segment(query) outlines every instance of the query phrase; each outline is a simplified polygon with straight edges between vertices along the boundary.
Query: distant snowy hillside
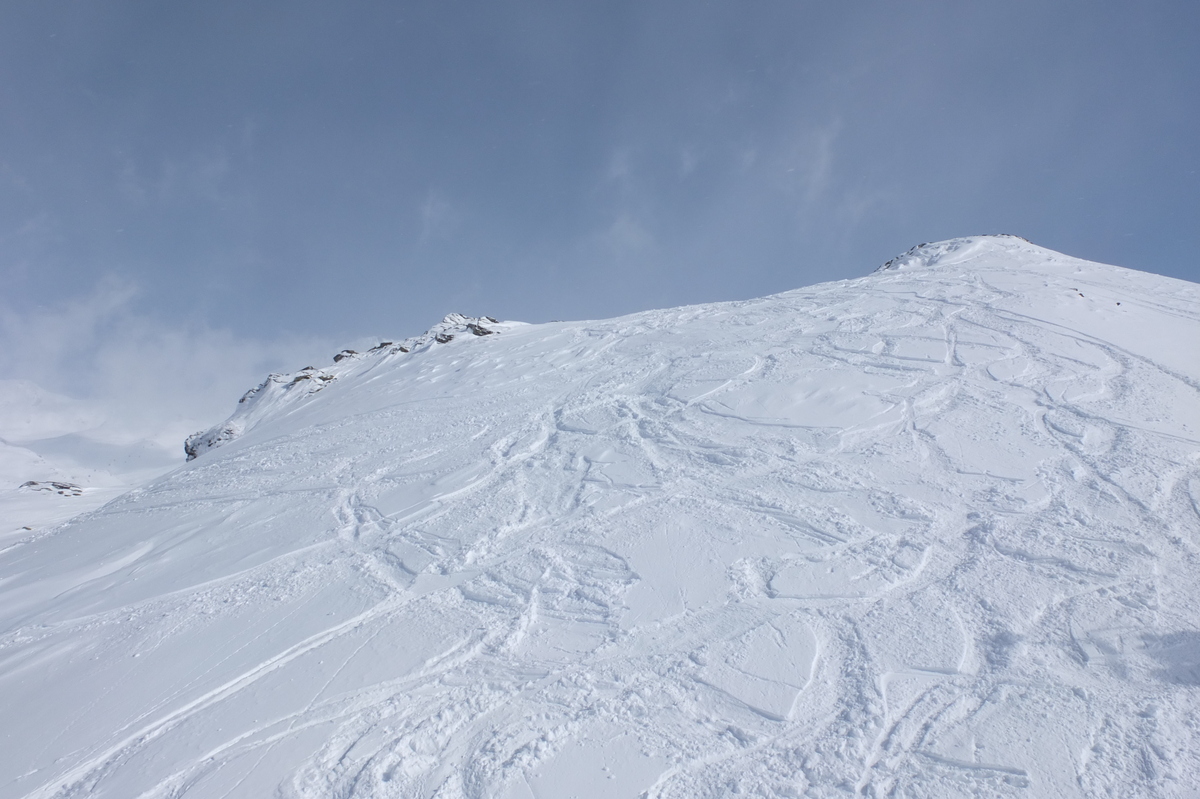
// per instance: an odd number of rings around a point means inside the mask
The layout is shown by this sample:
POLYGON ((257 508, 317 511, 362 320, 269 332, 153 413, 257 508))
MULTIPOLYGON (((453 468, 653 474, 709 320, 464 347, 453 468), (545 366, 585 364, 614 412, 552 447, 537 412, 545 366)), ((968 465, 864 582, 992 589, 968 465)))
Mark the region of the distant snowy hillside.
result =
POLYGON ((54 797, 679 797, 1195 796, 1200 782, 1200 286, 1067 257, 1011 237, 980 237, 920 246, 871 275, 754 300, 653 311, 605 321, 528 325, 448 318, 459 333, 359 354, 263 384, 227 422, 188 441, 193 461, 96 511, 0 551, 0 797, 54 797))
POLYGON ((103 433, 104 414, 86 403, 50 392, 27 380, 0 379, 0 550, 32 531, 40 531, 100 506, 132 488, 177 466, 180 458, 173 458, 148 441, 117 443, 93 438, 98 429, 103 433), (25 485, 32 481, 46 486, 54 482, 77 484, 78 491, 37 490, 25 485))

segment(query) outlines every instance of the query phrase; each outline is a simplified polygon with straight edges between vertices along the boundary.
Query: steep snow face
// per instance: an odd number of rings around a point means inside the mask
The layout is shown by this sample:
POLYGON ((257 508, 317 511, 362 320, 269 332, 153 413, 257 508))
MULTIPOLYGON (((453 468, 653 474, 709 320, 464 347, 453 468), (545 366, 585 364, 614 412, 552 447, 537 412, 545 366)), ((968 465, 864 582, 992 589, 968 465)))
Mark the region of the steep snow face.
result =
POLYGON ((937 244, 871 276, 750 301, 647 312, 609 321, 497 326, 495 334, 339 360, 321 390, 284 393, 220 448, 91 514, 0 553, 0 795, 40 797, 400 797, 1039 796, 1187 796, 1200 779, 1200 286, 1061 256, 1009 236, 937 244))

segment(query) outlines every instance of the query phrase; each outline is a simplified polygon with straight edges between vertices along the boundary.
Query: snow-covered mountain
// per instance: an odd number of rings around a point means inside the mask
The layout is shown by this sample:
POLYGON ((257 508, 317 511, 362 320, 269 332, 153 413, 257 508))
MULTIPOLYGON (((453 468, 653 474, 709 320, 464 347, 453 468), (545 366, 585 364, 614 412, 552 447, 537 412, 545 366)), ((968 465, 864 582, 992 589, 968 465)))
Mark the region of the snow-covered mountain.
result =
POLYGON ((869 276, 754 300, 647 312, 607 321, 526 325, 452 317, 418 345, 388 345, 263 384, 226 423, 189 440, 190 463, 71 522, 0 552, 0 797, 456 797, 1195 796, 1200 780, 1200 286, 1067 257, 1011 237, 978 237, 918 247, 869 276))

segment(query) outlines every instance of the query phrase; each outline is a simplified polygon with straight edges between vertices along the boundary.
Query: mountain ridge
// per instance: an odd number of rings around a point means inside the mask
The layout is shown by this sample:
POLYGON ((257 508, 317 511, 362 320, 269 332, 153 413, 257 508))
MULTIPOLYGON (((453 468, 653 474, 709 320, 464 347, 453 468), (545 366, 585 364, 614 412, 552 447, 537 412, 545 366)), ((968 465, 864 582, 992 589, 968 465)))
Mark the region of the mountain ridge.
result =
POLYGON ((342 357, 335 381, 282 380, 251 396, 275 396, 243 434, 98 510, 0 551, 0 729, 19 730, 0 752, 0 794, 33 797, 530 797, 905 796, 1188 796, 1200 770, 1200 354, 1200 286, 1073 258, 1013 238, 975 237, 934 257, 928 244, 895 269, 751 300, 643 312, 610 320, 501 326, 499 335, 461 335, 415 352, 342 357))
MULTIPOLYGON (((183 446, 187 459, 191 461, 202 453, 240 437, 266 414, 281 406, 285 407, 319 390, 332 381, 356 371, 354 364, 336 365, 344 361, 373 357, 378 358, 427 350, 431 345, 447 343, 458 335, 482 336, 500 332, 514 325, 526 325, 521 322, 502 322, 489 316, 473 317, 454 312, 423 333, 398 342, 383 341, 365 352, 345 349, 333 356, 333 365, 320 368, 309 366, 296 372, 271 374, 262 383, 244 393, 234 414, 223 422, 188 437, 183 446)), ((1066 257, 1012 234, 982 235, 919 244, 879 266, 874 273, 896 270, 934 267, 940 264, 958 263, 990 244, 1012 247, 1055 257, 1066 257)))
POLYGON ((262 383, 246 392, 241 398, 233 415, 218 425, 190 436, 184 441, 184 451, 188 461, 194 460, 202 453, 240 437, 263 417, 318 391, 341 376, 358 371, 354 362, 364 358, 378 358, 421 351, 435 344, 447 343, 459 335, 483 336, 495 334, 517 323, 502 323, 490 317, 470 317, 457 313, 450 313, 439 323, 423 333, 399 342, 384 341, 362 353, 346 348, 333 357, 333 366, 319 369, 310 365, 294 373, 271 373, 262 383))

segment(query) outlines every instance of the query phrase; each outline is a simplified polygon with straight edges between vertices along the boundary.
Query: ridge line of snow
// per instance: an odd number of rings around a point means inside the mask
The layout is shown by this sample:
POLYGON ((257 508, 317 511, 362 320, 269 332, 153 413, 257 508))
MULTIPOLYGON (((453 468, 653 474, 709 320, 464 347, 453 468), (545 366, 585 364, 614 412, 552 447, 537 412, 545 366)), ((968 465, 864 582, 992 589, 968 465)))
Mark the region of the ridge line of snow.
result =
POLYGON ((283 407, 290 407, 320 391, 333 382, 366 367, 359 362, 367 358, 377 358, 421 352, 436 344, 445 344, 464 334, 480 337, 498 334, 522 323, 503 323, 491 317, 468 317, 459 313, 450 313, 440 322, 421 334, 398 342, 384 341, 364 353, 346 349, 334 355, 333 365, 320 368, 310 366, 293 373, 272 373, 259 385, 249 390, 241 397, 233 414, 223 422, 188 437, 183 446, 189 462, 204 453, 238 439, 265 417, 283 407))

